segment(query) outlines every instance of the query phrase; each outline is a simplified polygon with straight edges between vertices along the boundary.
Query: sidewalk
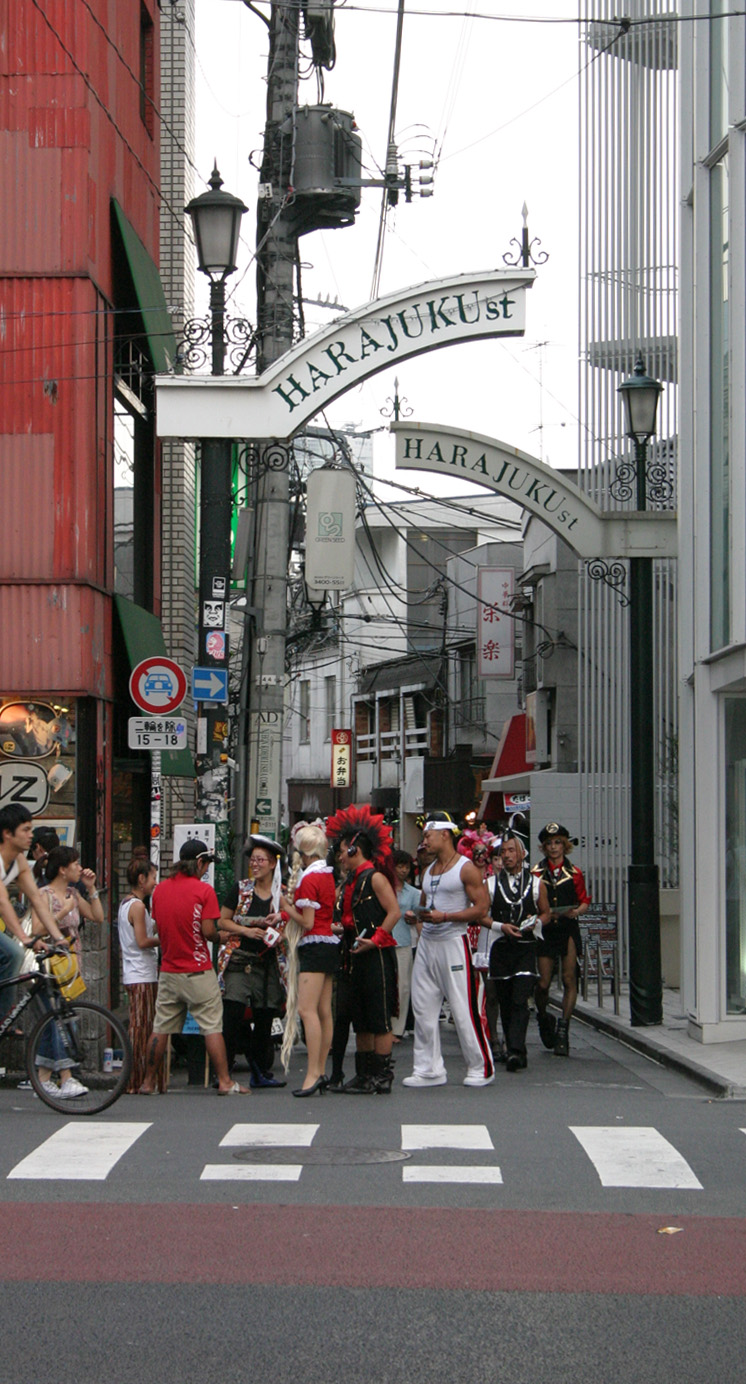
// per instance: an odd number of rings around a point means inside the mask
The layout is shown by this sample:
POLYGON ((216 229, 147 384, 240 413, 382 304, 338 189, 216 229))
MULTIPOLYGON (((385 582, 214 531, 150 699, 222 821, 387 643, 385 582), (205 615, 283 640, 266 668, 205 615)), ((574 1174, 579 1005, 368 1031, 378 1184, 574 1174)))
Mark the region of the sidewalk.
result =
MULTIPOLYGON (((682 1010, 679 991, 663 988, 663 1024, 651 1027, 632 1027, 629 1018, 628 986, 622 985, 619 1016, 614 1015, 612 997, 605 995, 603 1008, 590 1001, 578 1000, 575 1018, 609 1035, 666 1066, 687 1074, 719 1097, 746 1099, 746 1040, 725 1043, 703 1044, 690 1037, 687 1031, 687 1016, 682 1010)), ((553 991, 552 1000, 558 1005, 559 995, 553 991)))

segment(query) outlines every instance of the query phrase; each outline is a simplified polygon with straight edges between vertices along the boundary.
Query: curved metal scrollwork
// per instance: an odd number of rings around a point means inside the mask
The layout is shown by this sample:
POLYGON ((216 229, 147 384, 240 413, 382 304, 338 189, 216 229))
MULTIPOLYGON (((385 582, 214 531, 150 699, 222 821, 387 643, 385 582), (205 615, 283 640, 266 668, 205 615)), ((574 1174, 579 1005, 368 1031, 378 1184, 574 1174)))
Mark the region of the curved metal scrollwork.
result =
POLYGON ((592 580, 602 582, 615 592, 621 606, 630 606, 630 597, 621 589, 626 583, 626 568, 623 562, 619 561, 608 563, 599 557, 587 561, 586 568, 588 575, 592 580))
POLYGON ((668 503, 674 498, 674 487, 669 466, 666 462, 654 461, 646 469, 647 492, 650 502, 663 504, 668 503))
POLYGON ((520 240, 515 236, 509 243, 509 247, 515 246, 515 252, 511 255, 508 251, 503 254, 503 262, 510 267, 529 267, 529 265, 538 266, 547 262, 549 257, 548 252, 542 250, 537 252, 534 247, 539 247, 542 243, 540 238, 534 237, 529 240, 525 237, 520 240))
POLYGON ((635 496, 637 473, 636 463, 630 461, 617 463, 615 480, 609 484, 609 492, 614 499, 620 502, 625 502, 630 500, 635 496))
POLYGON ((277 472, 288 470, 291 452, 291 447, 279 442, 272 442, 260 450, 258 466, 258 473, 261 474, 272 471, 277 472))
MULTIPOLYGON (((212 338, 213 320, 209 314, 207 317, 189 319, 184 324, 182 336, 177 345, 176 365, 186 371, 202 371, 210 364, 212 356, 212 338)), ((229 362, 235 374, 239 374, 255 351, 257 338, 254 327, 246 318, 225 318, 223 337, 229 362)))

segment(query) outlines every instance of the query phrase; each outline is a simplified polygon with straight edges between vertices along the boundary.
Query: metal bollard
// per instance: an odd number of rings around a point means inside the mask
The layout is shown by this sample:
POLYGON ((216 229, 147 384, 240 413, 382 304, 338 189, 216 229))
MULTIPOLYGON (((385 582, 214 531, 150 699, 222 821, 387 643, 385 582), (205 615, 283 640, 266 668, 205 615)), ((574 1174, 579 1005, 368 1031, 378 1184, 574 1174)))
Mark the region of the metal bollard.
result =
POLYGON ((620 1013, 620 979, 619 956, 619 951, 618 942, 612 943, 613 973, 613 984, 614 1012, 617 1017, 620 1013))
POLYGON ((587 940, 583 950, 582 978, 581 979, 581 992, 583 1001, 586 1002, 588 997, 588 983, 589 961, 589 948, 590 944, 587 940))
POLYGON ((604 1005, 603 996, 603 973, 602 946, 600 940, 597 943, 597 1000, 599 1009, 603 1009, 604 1005))

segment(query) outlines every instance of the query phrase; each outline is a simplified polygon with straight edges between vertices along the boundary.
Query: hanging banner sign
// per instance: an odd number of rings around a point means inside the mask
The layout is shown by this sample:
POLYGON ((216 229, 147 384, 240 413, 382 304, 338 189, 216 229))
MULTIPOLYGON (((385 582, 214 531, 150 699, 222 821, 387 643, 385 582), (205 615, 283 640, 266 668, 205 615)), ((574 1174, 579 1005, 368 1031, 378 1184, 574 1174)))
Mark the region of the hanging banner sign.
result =
POLYGON ((478 573, 477 625, 476 635, 478 678, 503 678, 512 679, 514 675, 514 635, 515 619, 509 613, 514 590, 514 572, 513 568, 480 567, 478 573))
POLYGON ((354 583, 356 482, 353 472, 327 468, 318 468, 309 474, 306 486, 307 493, 305 579, 308 586, 322 590, 339 590, 352 588, 354 583))
POLYGON ((456 343, 525 333, 526 293, 535 279, 535 270, 524 269, 451 276, 423 283, 361 306, 289 349, 259 377, 162 375, 157 378, 157 429, 160 436, 288 439, 331 402, 363 380, 406 359, 456 343))
POLYGON ((332 729, 332 738, 331 787, 336 788, 351 788, 352 776, 352 731, 348 729, 332 729))

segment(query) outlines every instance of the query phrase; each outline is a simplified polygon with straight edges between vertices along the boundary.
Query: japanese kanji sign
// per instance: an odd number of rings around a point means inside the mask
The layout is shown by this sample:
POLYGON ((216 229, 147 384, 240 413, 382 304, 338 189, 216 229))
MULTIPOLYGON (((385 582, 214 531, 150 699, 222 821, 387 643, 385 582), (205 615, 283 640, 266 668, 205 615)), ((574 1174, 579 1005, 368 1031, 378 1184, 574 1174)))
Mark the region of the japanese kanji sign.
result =
POLYGON ((513 568, 481 567, 478 574, 477 624, 476 637, 477 659, 477 673, 479 678, 514 678, 514 616, 510 613, 514 587, 514 572, 513 568))

